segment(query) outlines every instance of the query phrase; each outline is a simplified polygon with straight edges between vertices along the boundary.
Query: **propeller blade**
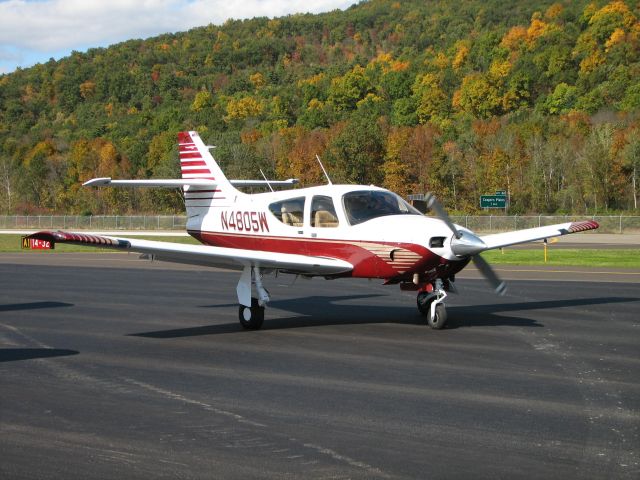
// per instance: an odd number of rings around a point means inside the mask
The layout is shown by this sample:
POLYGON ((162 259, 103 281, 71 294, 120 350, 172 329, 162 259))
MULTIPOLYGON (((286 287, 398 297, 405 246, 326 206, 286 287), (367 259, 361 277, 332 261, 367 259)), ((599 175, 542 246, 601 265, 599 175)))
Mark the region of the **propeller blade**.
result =
POLYGON ((496 293, 500 295, 504 295, 507 289, 505 282, 500 279, 494 270, 486 260, 479 255, 474 255, 472 259, 475 265, 478 269, 484 276, 495 290, 496 293))
POLYGON ((453 233, 455 237, 459 239, 461 237, 461 233, 456 229, 453 223, 445 210, 433 194, 430 192, 426 194, 425 200, 427 208, 434 211, 439 218, 444 222, 453 233))

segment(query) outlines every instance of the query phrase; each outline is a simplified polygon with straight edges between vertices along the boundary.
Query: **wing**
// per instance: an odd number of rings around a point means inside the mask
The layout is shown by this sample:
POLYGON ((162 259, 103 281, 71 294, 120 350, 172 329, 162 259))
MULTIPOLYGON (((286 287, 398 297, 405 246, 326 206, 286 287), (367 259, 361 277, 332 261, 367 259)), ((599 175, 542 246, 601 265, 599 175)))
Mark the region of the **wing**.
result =
POLYGON ((559 236, 596 229, 599 227, 598 223, 589 219, 588 221, 572 222, 541 227, 515 231, 489 235, 480 237, 487 247, 486 250, 498 248, 559 236))
POLYGON ((243 268, 249 266, 259 266, 266 269, 276 269, 308 275, 337 275, 351 271, 354 267, 349 263, 338 259, 263 251, 226 248, 203 245, 194 245, 166 242, 144 240, 58 231, 43 231, 29 235, 24 238, 49 242, 52 249, 56 243, 65 243, 106 248, 123 251, 136 252, 152 256, 153 259, 179 263, 216 267, 243 268))

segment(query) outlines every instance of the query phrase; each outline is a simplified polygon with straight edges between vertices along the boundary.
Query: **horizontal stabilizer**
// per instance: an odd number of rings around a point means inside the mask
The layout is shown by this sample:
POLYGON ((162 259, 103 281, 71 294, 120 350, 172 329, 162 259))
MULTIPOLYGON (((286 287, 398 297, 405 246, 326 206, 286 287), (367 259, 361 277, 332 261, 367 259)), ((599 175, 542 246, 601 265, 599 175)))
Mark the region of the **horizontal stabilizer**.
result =
MULTIPOLYGON (((95 178, 83 183, 83 186, 100 186, 123 187, 152 187, 175 188, 181 188, 187 186, 216 186, 217 182, 215 180, 191 178, 175 179, 157 179, 135 180, 114 180, 109 177, 103 177, 101 178, 95 178)), ((260 186, 285 187, 294 185, 298 183, 298 179, 289 179, 284 181, 248 180, 228 180, 235 187, 256 187, 260 186)))
POLYGON ((216 184, 215 180, 201 179, 160 179, 138 180, 113 180, 108 177, 104 178, 95 178, 83 183, 83 186, 101 186, 124 187, 151 187, 180 188, 187 186, 215 186, 216 184))
POLYGON ((294 185, 299 183, 299 180, 291 178, 286 180, 281 181, 269 180, 229 180, 233 186, 238 187, 255 187, 262 186, 281 187, 285 187, 294 185))

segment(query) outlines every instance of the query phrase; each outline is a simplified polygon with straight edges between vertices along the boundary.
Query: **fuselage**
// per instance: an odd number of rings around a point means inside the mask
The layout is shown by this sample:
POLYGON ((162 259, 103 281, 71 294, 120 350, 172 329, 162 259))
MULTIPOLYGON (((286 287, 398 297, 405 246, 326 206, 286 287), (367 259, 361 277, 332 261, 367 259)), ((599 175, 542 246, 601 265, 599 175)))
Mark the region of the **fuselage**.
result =
POLYGON ((450 249, 451 232, 442 221, 422 215, 398 196, 387 190, 373 186, 349 185, 327 185, 317 187, 255 194, 247 194, 235 190, 222 195, 215 193, 207 195, 185 191, 185 198, 189 215, 187 229, 191 235, 207 245, 335 258, 350 262, 354 267, 348 276, 394 280, 410 279, 415 274, 431 272, 430 276, 447 277, 463 268, 469 262, 454 256, 450 249))

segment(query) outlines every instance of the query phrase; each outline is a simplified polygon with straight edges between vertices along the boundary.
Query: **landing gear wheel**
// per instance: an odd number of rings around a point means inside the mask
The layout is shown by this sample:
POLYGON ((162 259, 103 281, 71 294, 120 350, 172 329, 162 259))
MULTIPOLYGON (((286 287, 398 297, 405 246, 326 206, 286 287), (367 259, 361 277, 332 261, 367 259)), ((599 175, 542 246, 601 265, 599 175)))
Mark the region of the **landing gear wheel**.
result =
POLYGON ((417 295, 417 307, 421 314, 429 318, 430 314, 431 303, 435 300, 435 297, 432 293, 422 292, 417 295))
POLYGON ((247 307, 243 305, 239 305, 239 321, 243 328, 250 330, 257 330, 261 328, 264 320, 264 307, 260 306, 256 298, 252 298, 251 307, 247 307))
POLYGON ((433 329, 442 329, 445 325, 447 321, 447 313, 445 305, 442 303, 440 303, 435 306, 435 313, 433 317, 429 314, 428 317, 428 325, 433 329))

